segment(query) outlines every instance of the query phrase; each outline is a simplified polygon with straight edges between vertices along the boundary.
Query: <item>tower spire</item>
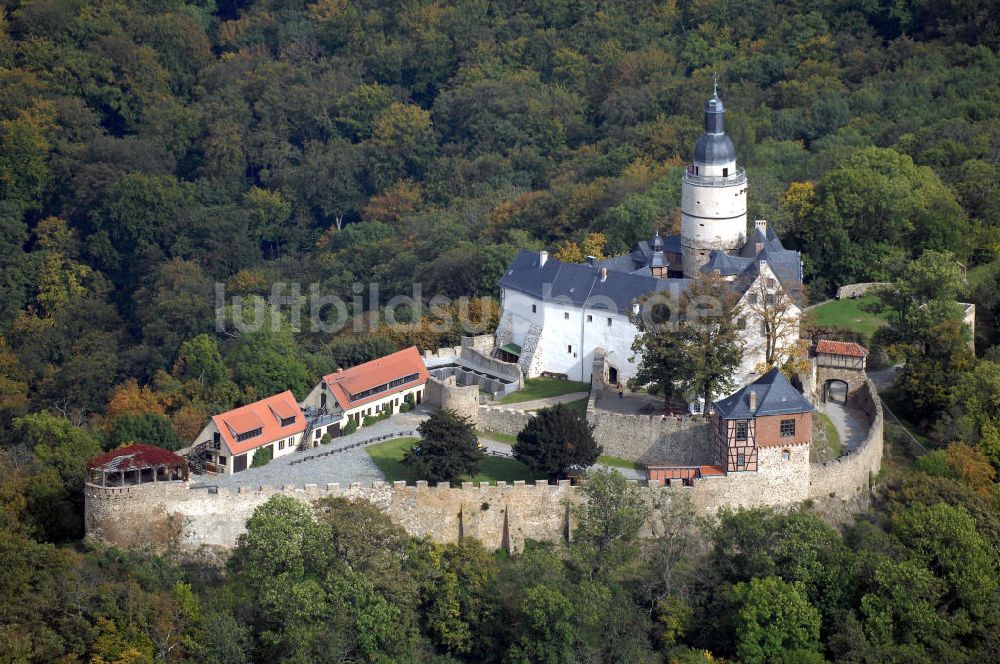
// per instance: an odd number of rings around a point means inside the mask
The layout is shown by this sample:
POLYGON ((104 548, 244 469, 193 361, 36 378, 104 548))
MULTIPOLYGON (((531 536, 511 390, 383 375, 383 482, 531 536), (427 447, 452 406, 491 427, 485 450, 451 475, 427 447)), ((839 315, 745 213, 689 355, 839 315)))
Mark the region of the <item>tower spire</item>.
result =
POLYGON ((718 77, 718 73, 717 71, 713 73, 713 97, 717 97, 718 77))

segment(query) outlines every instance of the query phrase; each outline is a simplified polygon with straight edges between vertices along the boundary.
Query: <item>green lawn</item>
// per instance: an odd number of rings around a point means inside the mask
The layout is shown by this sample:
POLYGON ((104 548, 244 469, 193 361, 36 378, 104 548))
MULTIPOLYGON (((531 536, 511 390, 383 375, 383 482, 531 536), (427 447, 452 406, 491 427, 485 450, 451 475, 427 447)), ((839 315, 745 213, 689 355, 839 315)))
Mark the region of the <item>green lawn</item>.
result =
MULTIPOLYGON (((564 405, 574 412, 580 417, 585 419, 587 406, 589 399, 590 396, 574 401, 564 403, 564 405)), ((541 408, 536 409, 532 409, 526 412, 538 412, 541 408)))
POLYGON ((641 463, 609 455, 599 455, 597 462, 600 464, 613 467, 624 468, 642 471, 646 469, 645 465, 641 463))
POLYGON ((827 445, 831 450, 835 458, 842 454, 842 445, 840 440, 839 433, 829 417, 823 413, 817 413, 820 417, 822 421, 827 438, 827 445))
POLYGON ((864 310, 863 306, 875 303, 877 299, 873 294, 856 300, 851 299, 833 300, 817 306, 809 312, 817 325, 822 326, 835 326, 853 330, 863 335, 866 340, 870 340, 875 331, 888 323, 884 317, 864 310))
POLYGON ((488 431, 481 431, 477 430, 477 434, 480 438, 485 437, 495 441, 508 444, 512 446, 516 443, 516 436, 514 435, 488 431))
POLYGON ((547 378, 526 379, 524 388, 509 395, 500 400, 500 404, 510 404, 558 396, 575 392, 590 392, 590 384, 580 382, 547 378))
MULTIPOLYGON (((383 474, 388 482, 402 481, 414 482, 423 478, 418 477, 412 469, 402 463, 403 456, 418 439, 411 437, 395 439, 369 446, 365 448, 372 460, 383 474)), ((544 474, 532 472, 522 463, 513 459, 493 456, 487 456, 483 463, 481 472, 473 477, 461 477, 460 481, 487 482, 546 479, 544 474)), ((500 434, 490 434, 496 440, 500 434)))

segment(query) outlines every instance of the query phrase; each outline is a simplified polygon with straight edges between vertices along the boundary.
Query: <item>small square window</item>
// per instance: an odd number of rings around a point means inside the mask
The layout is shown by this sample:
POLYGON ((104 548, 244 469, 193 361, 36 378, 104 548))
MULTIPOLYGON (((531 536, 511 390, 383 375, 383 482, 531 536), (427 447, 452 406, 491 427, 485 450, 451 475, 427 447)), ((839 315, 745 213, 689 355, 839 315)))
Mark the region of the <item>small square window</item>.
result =
POLYGON ((593 321, 593 316, 591 315, 587 315, 587 321, 588 323, 593 321))
POLYGON ((765 304, 769 306, 773 306, 775 303, 775 296, 772 294, 766 294, 765 297, 765 304))
POLYGON ((748 296, 748 301, 751 306, 756 306, 758 301, 758 299, 756 294, 752 294, 748 296))
POLYGON ((568 353, 572 353, 572 345, 568 345, 567 347, 567 351, 568 353))
POLYGON ((227 457, 223 456, 219 456, 218 458, 219 460, 219 464, 222 465, 226 465, 227 463, 227 457))
POLYGON ((532 313, 537 313, 537 305, 533 304, 532 303, 531 308, 532 313))
POLYGON ((795 419, 789 419, 787 420, 781 420, 780 425, 780 437, 793 437, 795 434, 795 419))
POLYGON ((564 319, 568 319, 567 320, 571 317, 570 316, 569 312, 564 312, 564 319))
POLYGON ((746 459, 744 453, 739 453, 737 456, 737 469, 743 469, 746 465, 746 459))

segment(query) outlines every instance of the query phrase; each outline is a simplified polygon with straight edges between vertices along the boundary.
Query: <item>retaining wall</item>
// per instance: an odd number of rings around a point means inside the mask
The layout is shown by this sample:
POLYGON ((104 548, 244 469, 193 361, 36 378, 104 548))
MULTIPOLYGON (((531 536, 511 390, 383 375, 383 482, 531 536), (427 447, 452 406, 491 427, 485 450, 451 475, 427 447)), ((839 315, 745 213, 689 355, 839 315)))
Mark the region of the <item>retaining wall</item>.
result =
POLYGON ((688 417, 680 419, 669 417, 620 414, 598 409, 596 405, 596 392, 592 391, 587 408, 587 421, 594 426, 594 437, 604 450, 604 454, 641 462, 647 465, 710 465, 716 463, 711 424, 706 420, 697 421, 688 417))

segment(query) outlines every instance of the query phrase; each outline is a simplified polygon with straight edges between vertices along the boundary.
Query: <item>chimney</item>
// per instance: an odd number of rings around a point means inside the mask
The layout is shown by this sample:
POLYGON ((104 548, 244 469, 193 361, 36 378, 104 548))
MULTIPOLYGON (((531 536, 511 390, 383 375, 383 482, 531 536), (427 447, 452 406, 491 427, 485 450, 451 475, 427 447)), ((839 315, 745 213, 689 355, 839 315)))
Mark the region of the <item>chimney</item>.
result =
POLYGON ((602 267, 601 269, 600 267, 600 280, 603 284, 607 279, 607 269, 606 267, 602 267))
POLYGON ((543 267, 546 263, 548 259, 548 252, 543 250, 539 252, 539 267, 543 267))
POLYGON ((596 266, 596 262, 597 262, 596 256, 593 256, 589 255, 586 257, 587 263, 591 266, 596 266))
POLYGON ((755 220, 754 225, 755 223, 755 229, 761 230, 759 231, 766 236, 767 230, 767 220, 755 220))
POLYGON ((337 371, 337 373, 342 373, 344 371, 343 368, 338 368, 337 371))
POLYGON ((757 409, 757 396, 756 391, 752 389, 749 393, 749 408, 754 414, 757 409))

